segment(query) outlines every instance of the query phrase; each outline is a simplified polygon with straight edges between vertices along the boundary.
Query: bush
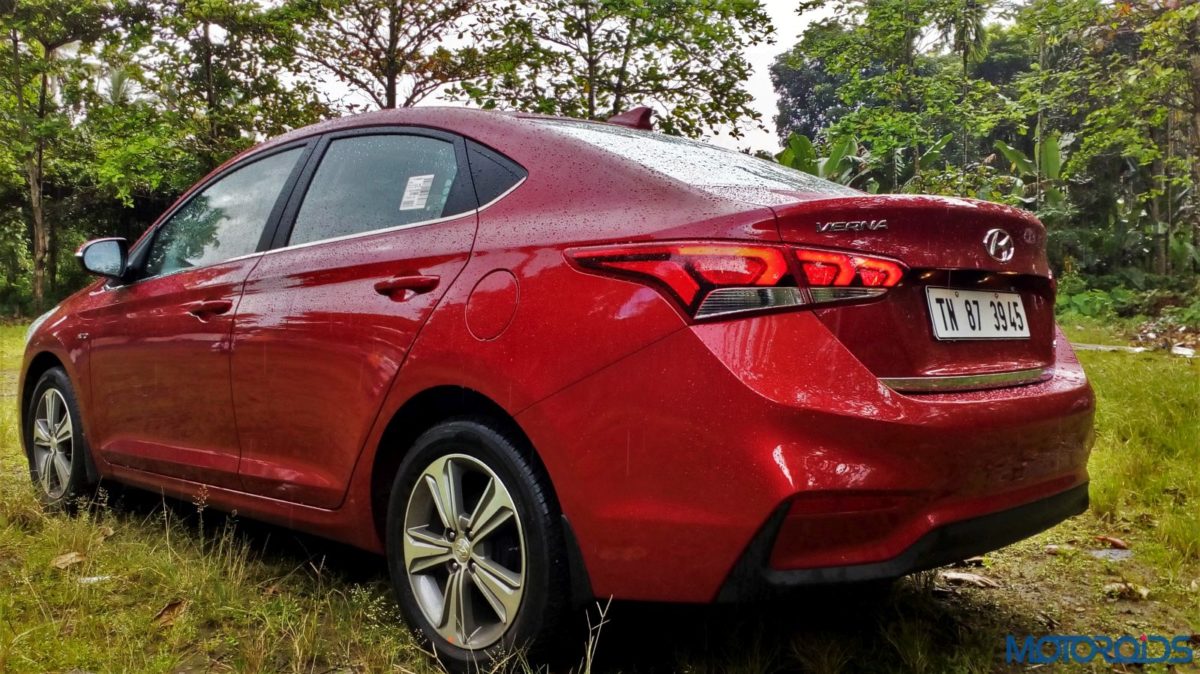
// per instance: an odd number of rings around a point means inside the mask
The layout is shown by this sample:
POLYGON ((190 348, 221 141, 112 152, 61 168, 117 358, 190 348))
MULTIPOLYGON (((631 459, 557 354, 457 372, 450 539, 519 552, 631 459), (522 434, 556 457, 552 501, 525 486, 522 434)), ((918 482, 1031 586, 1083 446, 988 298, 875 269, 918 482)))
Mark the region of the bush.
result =
POLYGON ((1200 283, 1153 275, 1121 273, 1086 277, 1069 271, 1059 279, 1056 313, 1063 318, 1074 316, 1094 319, 1170 317, 1175 324, 1200 326, 1200 283))

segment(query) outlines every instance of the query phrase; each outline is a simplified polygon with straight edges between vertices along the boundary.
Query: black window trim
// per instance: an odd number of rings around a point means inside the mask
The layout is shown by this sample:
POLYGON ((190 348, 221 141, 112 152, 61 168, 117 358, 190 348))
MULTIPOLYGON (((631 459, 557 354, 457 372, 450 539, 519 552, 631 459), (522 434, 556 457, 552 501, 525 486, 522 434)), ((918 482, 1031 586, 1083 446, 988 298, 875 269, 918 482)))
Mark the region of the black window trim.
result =
POLYGON ((188 272, 262 255, 269 249, 271 239, 277 229, 278 222, 291 195, 310 160, 318 138, 311 136, 248 155, 192 187, 188 198, 178 203, 163 214, 151 230, 130 253, 131 266, 137 270, 138 275, 125 282, 109 282, 104 289, 123 287, 184 272, 188 272), (146 263, 146 256, 162 228, 179 212, 211 186, 236 171, 269 157, 299 148, 303 148, 291 172, 281 188, 265 224, 256 249, 252 252, 203 265, 179 269, 151 276, 139 276, 146 263))
POLYGON ((272 242, 266 254, 399 231, 432 225, 476 214, 504 198, 526 181, 527 175, 495 198, 485 204, 479 204, 471 173, 465 137, 446 130, 422 126, 393 124, 358 127, 325 134, 318 139, 306 164, 276 225, 272 242), (333 141, 351 137, 380 135, 398 135, 421 136, 449 142, 454 145, 456 162, 458 166, 452 191, 464 191, 475 207, 452 215, 400 225, 293 244, 289 241, 300 208, 312 183, 313 178, 329 146, 333 141))
MULTIPOLYGON (((521 173, 521 177, 513 184, 501 192, 495 197, 479 206, 478 210, 482 210, 492 204, 497 202, 519 186, 528 178, 528 170, 523 166, 512 159, 487 145, 469 137, 465 139, 468 162, 469 165, 472 152, 480 154, 499 165, 511 169, 515 169, 521 173)), ((474 181, 475 167, 470 164, 472 182, 476 196, 479 201, 478 186, 474 181)))

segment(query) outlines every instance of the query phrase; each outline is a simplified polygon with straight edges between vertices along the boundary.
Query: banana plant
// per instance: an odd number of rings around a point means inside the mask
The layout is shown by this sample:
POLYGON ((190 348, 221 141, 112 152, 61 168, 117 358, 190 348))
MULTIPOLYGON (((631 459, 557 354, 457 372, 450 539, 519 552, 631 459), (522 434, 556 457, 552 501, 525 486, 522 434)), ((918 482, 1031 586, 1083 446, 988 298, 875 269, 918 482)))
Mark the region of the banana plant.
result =
POLYGON ((878 192, 878 183, 868 175, 869 171, 870 155, 857 141, 854 137, 848 135, 833 139, 829 144, 829 156, 820 157, 811 139, 793 131, 789 136, 787 145, 783 151, 776 156, 777 161, 781 164, 827 180, 845 185, 859 186, 870 192, 878 192))
MULTIPOLYGON (((777 155, 777 160, 782 164, 827 180, 860 188, 872 193, 880 191, 881 181, 873 174, 881 167, 876 166, 868 149, 858 143, 857 139, 849 135, 832 138, 828 144, 828 156, 820 157, 813 142, 805 136, 794 132, 789 136, 786 148, 777 155)), ((941 162, 943 150, 952 139, 954 134, 946 134, 913 159, 909 148, 897 148, 890 165, 894 173, 888 171, 886 184, 895 184, 898 191, 905 191, 920 172, 934 168, 941 162)))
POLYGON ((936 141, 912 160, 906 158, 909 148, 897 148, 894 161, 897 172, 898 192, 912 192, 919 175, 924 172, 934 169, 942 162, 942 152, 953 138, 954 133, 948 133, 936 141))
POLYGON ((995 140, 994 148, 1010 163, 1010 170, 1014 179, 1013 195, 1025 203, 1032 205, 1040 211, 1044 209, 1059 211, 1067 209, 1067 196, 1065 191, 1062 170, 1066 158, 1064 150, 1073 140, 1072 136, 1052 132, 1044 135, 1035 145, 1034 152, 1036 160, 1001 140, 995 140))

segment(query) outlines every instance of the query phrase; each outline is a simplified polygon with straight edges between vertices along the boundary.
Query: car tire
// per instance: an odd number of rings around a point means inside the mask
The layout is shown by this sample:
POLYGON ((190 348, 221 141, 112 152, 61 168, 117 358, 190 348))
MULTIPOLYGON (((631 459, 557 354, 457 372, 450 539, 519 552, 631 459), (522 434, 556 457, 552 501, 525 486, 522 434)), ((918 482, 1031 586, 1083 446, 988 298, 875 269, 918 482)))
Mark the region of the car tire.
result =
POLYGON ((73 386, 65 371, 59 367, 48 369, 38 380, 25 409, 24 440, 31 478, 40 501, 47 507, 66 510, 76 505, 80 499, 90 497, 94 491, 95 483, 89 470, 90 452, 73 386))
POLYGON ((508 658, 522 658, 536 662, 560 656, 560 647, 571 639, 563 633, 570 626, 569 574, 560 514, 547 481, 524 441, 484 419, 462 418, 443 422, 420 435, 398 469, 389 500, 386 524, 386 546, 389 569, 402 615, 414 632, 432 647, 442 665, 455 672, 483 671, 508 658))

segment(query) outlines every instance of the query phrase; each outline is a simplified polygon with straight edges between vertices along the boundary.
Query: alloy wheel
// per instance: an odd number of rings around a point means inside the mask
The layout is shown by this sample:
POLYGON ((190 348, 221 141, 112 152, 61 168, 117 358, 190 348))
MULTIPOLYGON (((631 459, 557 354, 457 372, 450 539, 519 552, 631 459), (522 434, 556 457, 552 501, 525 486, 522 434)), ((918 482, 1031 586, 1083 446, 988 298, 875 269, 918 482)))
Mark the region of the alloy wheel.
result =
POLYGON ((33 460, 36 481, 46 496, 52 499, 59 499, 66 493, 72 471, 73 449, 73 427, 69 410, 61 392, 55 388, 47 388, 39 400, 33 418, 33 460))
POLYGON ((445 641, 464 649, 484 649, 500 639, 516 618, 524 591, 526 546, 523 527, 511 494, 497 474, 482 461, 464 454, 451 454, 437 458, 422 471, 414 485, 405 513, 403 537, 404 568, 417 603, 428 621, 445 641))

